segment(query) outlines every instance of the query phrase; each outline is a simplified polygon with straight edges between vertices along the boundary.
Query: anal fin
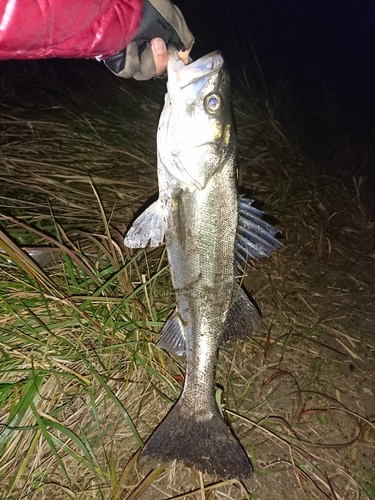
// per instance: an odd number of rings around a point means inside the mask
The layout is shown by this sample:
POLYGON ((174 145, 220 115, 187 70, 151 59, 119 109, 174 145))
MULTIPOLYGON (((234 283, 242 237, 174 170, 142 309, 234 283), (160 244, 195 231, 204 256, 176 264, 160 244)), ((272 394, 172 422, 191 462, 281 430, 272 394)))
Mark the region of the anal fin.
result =
POLYGON ((181 356, 185 354, 186 350, 186 340, 182 323, 177 308, 169 317, 163 327, 161 332, 161 336, 159 340, 156 345, 160 348, 163 348, 176 355, 181 356))

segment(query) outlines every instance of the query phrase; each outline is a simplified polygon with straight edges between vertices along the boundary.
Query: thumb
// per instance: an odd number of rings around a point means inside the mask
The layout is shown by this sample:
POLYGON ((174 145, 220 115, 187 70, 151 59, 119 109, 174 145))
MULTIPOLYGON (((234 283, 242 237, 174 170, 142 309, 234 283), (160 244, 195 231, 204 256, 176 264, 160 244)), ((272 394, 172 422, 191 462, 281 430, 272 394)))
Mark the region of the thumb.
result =
POLYGON ((166 69, 168 61, 168 54, 166 45, 164 41, 160 38, 155 38, 150 41, 150 43, 154 59, 155 67, 156 67, 155 76, 159 76, 164 73, 166 69))

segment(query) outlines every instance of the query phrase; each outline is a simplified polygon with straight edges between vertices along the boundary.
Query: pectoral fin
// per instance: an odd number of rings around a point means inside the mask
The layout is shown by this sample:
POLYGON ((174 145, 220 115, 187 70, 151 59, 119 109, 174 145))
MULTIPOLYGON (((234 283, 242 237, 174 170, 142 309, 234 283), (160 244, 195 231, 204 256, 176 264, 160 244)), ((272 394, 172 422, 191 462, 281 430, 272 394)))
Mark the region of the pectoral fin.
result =
POLYGON ((182 323, 179 315, 177 309, 176 309, 168 319, 162 329, 161 336, 159 340, 156 345, 160 348, 163 348, 176 355, 181 356, 185 354, 186 350, 186 340, 182 323))
POLYGON ((124 242, 127 247, 132 248, 145 248, 150 240, 150 247, 155 247, 161 245, 164 239, 164 231, 163 216, 159 201, 158 199, 144 211, 135 221, 126 235, 124 242))

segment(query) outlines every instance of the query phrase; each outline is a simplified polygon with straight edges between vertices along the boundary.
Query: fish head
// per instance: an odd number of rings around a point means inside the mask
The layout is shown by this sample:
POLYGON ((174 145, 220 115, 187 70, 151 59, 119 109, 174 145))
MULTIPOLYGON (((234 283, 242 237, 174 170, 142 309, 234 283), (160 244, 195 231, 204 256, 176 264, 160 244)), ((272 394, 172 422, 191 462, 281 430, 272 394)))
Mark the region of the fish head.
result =
POLYGON ((177 52, 173 50, 169 52, 167 93, 165 99, 165 104, 160 118, 157 141, 159 162, 178 183, 182 189, 191 191, 203 189, 214 174, 221 169, 228 159, 233 159, 235 154, 236 140, 233 128, 230 97, 230 82, 221 53, 216 51, 186 65, 177 57, 177 52))

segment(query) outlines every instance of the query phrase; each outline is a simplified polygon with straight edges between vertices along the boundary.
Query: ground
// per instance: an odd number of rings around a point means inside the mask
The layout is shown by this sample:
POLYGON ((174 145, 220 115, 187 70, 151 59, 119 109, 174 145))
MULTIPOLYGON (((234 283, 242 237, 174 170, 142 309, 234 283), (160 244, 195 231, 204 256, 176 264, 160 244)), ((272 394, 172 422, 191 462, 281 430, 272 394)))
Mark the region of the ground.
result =
POLYGON ((252 263, 243 284, 262 310, 262 330, 247 341, 221 348, 217 372, 217 394, 229 422, 251 457, 255 476, 245 484, 207 477, 176 463, 145 476, 135 463, 136 452, 179 395, 185 363, 154 348, 162 324, 175 305, 163 249, 132 254, 122 245, 122 237, 138 209, 157 192, 155 131, 164 91, 163 82, 122 82, 90 63, 67 63, 63 67, 44 62, 25 66, 9 63, 2 73, 3 98, 0 108, 0 189, 1 245, 4 250, 0 269, 1 326, 0 445, 0 498, 119 499, 211 498, 273 500, 278 499, 375 499, 375 341, 374 330, 375 257, 373 173, 363 167, 372 160, 371 146, 336 125, 343 118, 336 105, 333 116, 318 110, 320 135, 304 113, 296 126, 298 110, 288 118, 278 105, 234 84, 233 103, 238 132, 240 191, 254 197, 281 231, 284 248, 266 260, 252 263), (53 244, 57 262, 39 269, 22 249, 53 244))

